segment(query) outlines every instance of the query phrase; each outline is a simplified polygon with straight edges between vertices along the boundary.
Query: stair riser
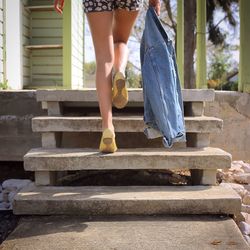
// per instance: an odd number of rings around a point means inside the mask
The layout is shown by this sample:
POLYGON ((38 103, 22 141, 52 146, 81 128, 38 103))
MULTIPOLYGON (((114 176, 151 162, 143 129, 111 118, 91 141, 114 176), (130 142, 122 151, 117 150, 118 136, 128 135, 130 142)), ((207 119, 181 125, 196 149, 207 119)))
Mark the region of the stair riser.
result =
POLYGON ((65 199, 60 201, 52 200, 19 201, 14 204, 14 214, 53 215, 60 215, 64 214, 77 215, 88 215, 86 216, 95 215, 161 215, 172 214, 233 214, 240 209, 240 202, 235 202, 235 200, 226 200, 216 199, 208 201, 200 200, 170 200, 164 201, 164 200, 130 201, 121 201, 117 200, 113 201, 103 201, 99 200, 87 201, 65 199))
MULTIPOLYGON (((47 145, 55 145, 53 146, 60 144, 59 148, 60 147, 65 148, 89 148, 98 149, 100 144, 101 134, 100 132, 41 132, 42 140, 42 147, 47 147, 47 145), (52 136, 50 141, 46 140, 49 138, 45 135, 48 133, 54 134, 56 135, 52 136)), ((161 137, 151 140, 147 139, 144 133, 131 133, 116 133, 116 143, 119 149, 128 148, 163 148, 164 146, 162 142, 162 138, 161 137)), ((186 148, 186 142, 176 142, 172 148, 174 150, 180 148, 186 148)))

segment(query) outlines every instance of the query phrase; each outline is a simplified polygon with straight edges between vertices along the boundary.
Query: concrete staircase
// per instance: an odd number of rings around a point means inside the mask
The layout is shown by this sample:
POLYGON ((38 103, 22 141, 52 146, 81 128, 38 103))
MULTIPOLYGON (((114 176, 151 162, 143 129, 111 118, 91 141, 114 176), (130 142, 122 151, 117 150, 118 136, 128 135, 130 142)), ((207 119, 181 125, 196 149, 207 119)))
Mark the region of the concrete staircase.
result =
POLYGON ((204 104, 214 100, 214 90, 182 90, 184 105, 187 143, 178 142, 170 149, 163 148, 161 139, 147 140, 144 133, 142 89, 129 90, 130 101, 124 110, 114 110, 114 122, 119 150, 113 154, 101 154, 98 150, 101 133, 101 123, 95 89, 84 90, 37 90, 37 101, 42 102, 42 107, 48 111, 48 116, 32 118, 32 130, 41 134, 42 147, 31 149, 24 157, 24 170, 35 172, 35 183, 21 190, 15 197, 13 207, 14 213, 20 215, 38 215, 23 218, 16 229, 3 244, 3 249, 27 249, 28 245, 35 249, 105 249, 207 249, 250 249, 243 237, 233 218, 239 216, 241 209, 241 199, 233 189, 220 186, 216 180, 216 170, 230 168, 232 158, 230 154, 219 148, 210 147, 210 133, 220 133, 223 127, 223 121, 217 118, 204 116, 204 104), (69 186, 61 185, 63 179, 67 178, 71 172, 83 173, 87 171, 120 171, 136 170, 171 171, 183 170, 190 171, 191 185, 128 186, 69 186))
POLYGON ((114 110, 114 122, 119 150, 113 154, 102 154, 97 151, 101 133, 101 120, 98 113, 98 106, 96 92, 93 88, 85 90, 37 90, 37 101, 42 102, 42 107, 48 110, 48 116, 32 118, 32 131, 41 133, 42 147, 29 150, 24 157, 24 165, 25 171, 35 171, 35 184, 21 191, 14 199, 14 214, 70 214, 107 215, 128 214, 132 215, 171 214, 239 214, 241 206, 241 200, 235 191, 219 186, 216 181, 216 169, 225 169, 231 167, 231 155, 220 148, 210 147, 210 133, 220 133, 223 127, 223 121, 217 118, 204 116, 204 103, 214 101, 214 90, 182 89, 185 114, 185 121, 187 133, 187 143, 180 142, 174 144, 173 148, 167 149, 162 146, 161 140, 152 141, 145 139, 143 132, 143 98, 141 89, 129 89, 130 102, 125 110, 114 110), (173 170, 184 169, 190 170, 192 185, 166 186, 82 186, 78 187, 60 186, 60 179, 67 175, 68 171, 91 170, 127 170, 129 169, 173 170), (76 133, 86 135, 86 140, 78 148, 79 138, 72 141, 70 147, 67 147, 68 140, 64 138, 65 134, 76 133), (93 148, 93 141, 97 142, 93 148))

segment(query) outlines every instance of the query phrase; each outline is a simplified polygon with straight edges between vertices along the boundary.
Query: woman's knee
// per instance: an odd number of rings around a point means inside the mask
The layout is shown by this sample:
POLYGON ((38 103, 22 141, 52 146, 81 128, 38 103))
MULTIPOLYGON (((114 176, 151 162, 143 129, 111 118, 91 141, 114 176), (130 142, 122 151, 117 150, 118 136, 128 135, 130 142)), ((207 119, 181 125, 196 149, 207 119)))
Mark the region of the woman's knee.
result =
POLYGON ((122 46, 127 47, 127 44, 128 40, 122 39, 117 39, 115 40, 114 38, 114 45, 116 46, 120 45, 118 46, 122 46))

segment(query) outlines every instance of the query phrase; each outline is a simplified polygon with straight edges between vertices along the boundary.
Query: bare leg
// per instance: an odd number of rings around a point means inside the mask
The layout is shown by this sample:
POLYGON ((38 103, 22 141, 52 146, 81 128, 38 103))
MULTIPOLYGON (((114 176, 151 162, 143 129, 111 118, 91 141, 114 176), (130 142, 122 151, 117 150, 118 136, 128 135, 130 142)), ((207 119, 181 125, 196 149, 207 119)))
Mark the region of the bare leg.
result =
POLYGON ((87 13, 87 17, 91 32, 93 42, 95 50, 96 64, 96 85, 99 103, 100 110, 102 118, 102 129, 109 128, 114 131, 112 120, 112 74, 111 76, 114 59, 114 50, 112 30, 113 12, 109 11, 105 11, 103 12, 97 12, 87 13))
POLYGON ((96 85, 99 103, 100 110, 102 118, 102 129, 109 128, 114 131, 112 120, 112 76, 111 74, 113 65, 115 71, 120 70, 124 72, 126 67, 128 55, 127 42, 134 23, 139 11, 128 11, 119 9, 113 12, 109 11, 86 13, 91 32, 95 50, 96 62, 96 85), (114 26, 113 23, 113 16, 114 18, 114 26))
POLYGON ((114 40, 114 51, 115 55, 114 66, 114 71, 120 71, 124 73, 127 63, 128 57, 128 53, 127 42, 133 26, 138 15, 139 11, 128 11, 124 9, 118 9, 114 11, 113 36, 114 40))

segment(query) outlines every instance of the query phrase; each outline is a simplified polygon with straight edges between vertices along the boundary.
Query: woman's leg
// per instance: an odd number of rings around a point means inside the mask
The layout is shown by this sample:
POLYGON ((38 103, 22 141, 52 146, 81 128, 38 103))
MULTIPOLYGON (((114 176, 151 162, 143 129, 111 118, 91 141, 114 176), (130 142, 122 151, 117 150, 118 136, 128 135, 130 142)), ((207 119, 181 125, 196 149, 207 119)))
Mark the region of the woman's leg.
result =
POLYGON ((112 29, 113 15, 113 11, 104 11, 100 12, 91 12, 86 14, 90 28, 95 51, 96 63, 96 85, 99 103, 100 112, 102 117, 102 129, 109 128, 114 131, 112 120, 112 69, 114 61, 114 50, 112 29))
POLYGON ((128 57, 128 53, 127 42, 133 26, 138 15, 139 11, 130 11, 123 9, 116 9, 114 12, 113 34, 114 44, 115 59, 114 62, 114 70, 115 72, 120 71, 124 73, 125 73, 125 69, 127 64, 128 57))

